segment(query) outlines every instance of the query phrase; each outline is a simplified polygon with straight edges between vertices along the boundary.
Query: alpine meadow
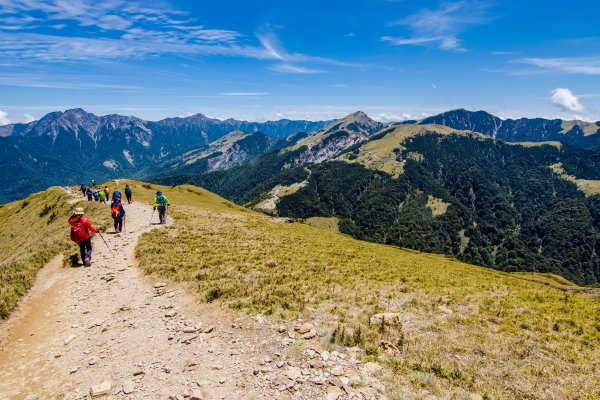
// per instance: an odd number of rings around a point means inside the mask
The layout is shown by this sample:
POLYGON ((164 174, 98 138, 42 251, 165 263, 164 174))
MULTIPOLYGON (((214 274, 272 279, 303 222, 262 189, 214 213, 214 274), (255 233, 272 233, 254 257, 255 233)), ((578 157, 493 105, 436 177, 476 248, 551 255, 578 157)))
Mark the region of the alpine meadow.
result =
POLYGON ((594 15, 600 14, 600 4, 504 0, 372 0, 281 2, 150 0, 0 1, 0 307, 0 399, 333 400, 600 400, 600 94, 600 37, 594 15))

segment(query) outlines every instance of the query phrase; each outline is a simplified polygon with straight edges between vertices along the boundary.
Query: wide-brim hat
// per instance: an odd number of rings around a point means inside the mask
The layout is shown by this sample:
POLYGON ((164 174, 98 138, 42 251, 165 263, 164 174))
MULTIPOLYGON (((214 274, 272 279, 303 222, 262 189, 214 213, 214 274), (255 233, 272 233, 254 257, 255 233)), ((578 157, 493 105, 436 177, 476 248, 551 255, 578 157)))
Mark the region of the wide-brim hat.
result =
POLYGON ((74 215, 83 215, 84 213, 84 208, 82 207, 76 207, 74 211, 74 215))

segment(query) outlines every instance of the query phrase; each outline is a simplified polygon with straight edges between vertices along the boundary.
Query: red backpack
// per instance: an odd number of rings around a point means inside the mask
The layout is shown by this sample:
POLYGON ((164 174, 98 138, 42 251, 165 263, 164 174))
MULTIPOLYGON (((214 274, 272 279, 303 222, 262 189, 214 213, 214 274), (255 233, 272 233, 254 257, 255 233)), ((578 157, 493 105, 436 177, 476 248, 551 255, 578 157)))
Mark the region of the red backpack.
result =
POLYGON ((77 243, 81 242, 85 239, 86 233, 86 231, 84 225, 81 220, 82 218, 83 217, 79 217, 77 220, 71 223, 71 230, 70 234, 71 240, 77 243))
POLYGON ((120 218, 120 204, 119 204, 112 206, 112 215, 113 219, 117 219, 120 218))

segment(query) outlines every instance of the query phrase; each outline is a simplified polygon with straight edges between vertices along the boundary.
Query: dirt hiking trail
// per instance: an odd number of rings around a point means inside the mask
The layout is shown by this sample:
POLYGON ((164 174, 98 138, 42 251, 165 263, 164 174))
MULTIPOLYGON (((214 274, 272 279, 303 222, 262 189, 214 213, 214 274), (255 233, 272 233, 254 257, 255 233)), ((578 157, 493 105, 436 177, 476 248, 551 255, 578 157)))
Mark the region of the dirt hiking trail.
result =
MULTIPOLYGON (((115 399, 367 399, 385 398, 381 394, 385 389, 374 376, 380 367, 372 363, 361 364, 351 352, 341 353, 326 350, 320 337, 314 337, 311 326, 298 328, 299 321, 274 325, 268 318, 235 314, 218 305, 202 303, 187 286, 161 282, 147 277, 135 266, 134 247, 141 233, 165 227, 151 224, 152 207, 140 203, 126 204, 126 233, 114 234, 111 227, 104 235, 112 255, 98 235, 94 235, 92 267, 62 267, 62 256, 57 256, 40 271, 34 286, 8 320, 0 324, 0 399, 85 399, 93 397, 115 399)), ((159 222, 156 212, 154 222, 159 222)))

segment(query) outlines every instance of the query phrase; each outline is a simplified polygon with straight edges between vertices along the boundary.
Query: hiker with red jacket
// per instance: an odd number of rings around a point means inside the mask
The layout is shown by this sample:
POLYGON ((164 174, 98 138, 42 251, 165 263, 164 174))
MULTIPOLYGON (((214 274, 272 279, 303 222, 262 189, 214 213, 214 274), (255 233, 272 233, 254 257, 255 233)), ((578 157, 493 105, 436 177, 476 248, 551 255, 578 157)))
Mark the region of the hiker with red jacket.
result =
POLYGON ((69 218, 69 223, 71 226, 71 239, 79 245, 82 262, 83 260, 84 265, 91 266, 92 246, 90 231, 98 234, 100 230, 93 227, 89 219, 84 216, 84 209, 81 207, 77 207, 74 211, 73 215, 69 218))
POLYGON ((125 210, 121 202, 120 197, 116 197, 111 204, 111 212, 114 223, 115 232, 117 233, 122 232, 123 224, 123 220, 125 217, 125 210))

